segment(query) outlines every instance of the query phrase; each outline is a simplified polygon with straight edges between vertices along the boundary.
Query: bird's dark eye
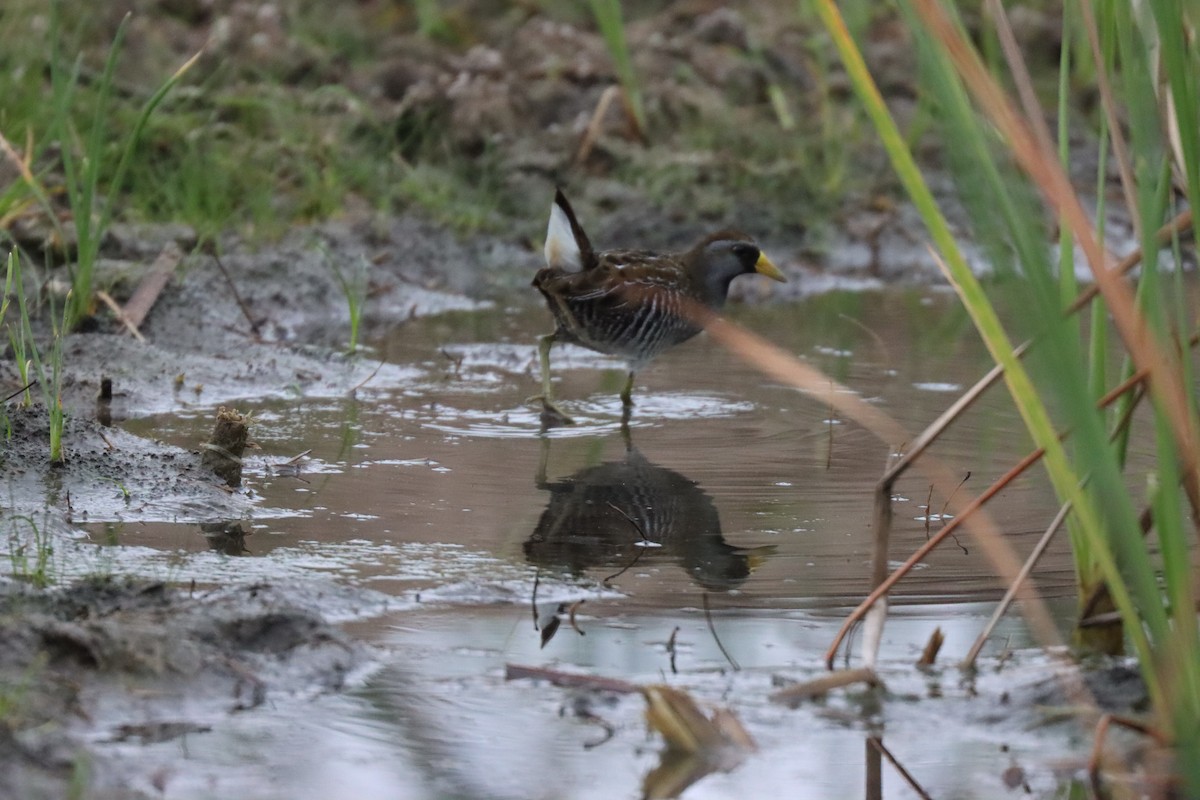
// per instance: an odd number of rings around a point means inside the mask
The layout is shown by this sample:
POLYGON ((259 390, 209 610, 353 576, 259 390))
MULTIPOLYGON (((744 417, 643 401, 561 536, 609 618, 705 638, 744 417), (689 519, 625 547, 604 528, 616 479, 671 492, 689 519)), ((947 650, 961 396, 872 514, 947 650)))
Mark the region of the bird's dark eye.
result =
POLYGON ((736 257, 749 263, 755 262, 758 258, 759 252, 757 247, 749 243, 739 242, 732 245, 732 251, 736 257))

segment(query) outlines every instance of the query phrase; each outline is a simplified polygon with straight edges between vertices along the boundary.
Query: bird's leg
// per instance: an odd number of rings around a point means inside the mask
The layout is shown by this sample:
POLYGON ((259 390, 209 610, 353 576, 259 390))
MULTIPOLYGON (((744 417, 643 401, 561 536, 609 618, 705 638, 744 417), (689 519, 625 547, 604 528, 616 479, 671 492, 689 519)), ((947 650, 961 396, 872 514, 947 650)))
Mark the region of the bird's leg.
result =
POLYGON ((574 420, 564 413, 554 402, 552 396, 550 365, 550 352, 557 336, 552 332, 539 338, 539 359, 543 394, 530 400, 540 400, 543 407, 543 420, 566 425, 574 424, 574 420))
POLYGON ((535 484, 538 489, 547 489, 549 485, 547 473, 550 443, 549 437, 541 436, 541 440, 539 463, 535 475, 535 484))
POLYGON ((620 426, 620 431, 627 455, 633 450, 632 434, 629 426, 631 406, 624 406, 620 426))
POLYGON ((634 382, 635 372, 631 370, 625 385, 620 395, 625 413, 627 414, 633 405, 632 397, 631 396, 634 382))

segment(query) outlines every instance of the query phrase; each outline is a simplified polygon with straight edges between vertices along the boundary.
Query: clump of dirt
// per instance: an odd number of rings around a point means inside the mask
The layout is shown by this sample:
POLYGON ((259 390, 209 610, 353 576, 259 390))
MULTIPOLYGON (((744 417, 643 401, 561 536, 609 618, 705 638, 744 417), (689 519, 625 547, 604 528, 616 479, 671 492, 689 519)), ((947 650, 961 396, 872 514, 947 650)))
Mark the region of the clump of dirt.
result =
POLYGON ((203 721, 219 713, 249 709, 292 694, 338 690, 352 672, 368 662, 369 651, 324 620, 320 608, 324 593, 346 595, 354 590, 331 586, 301 591, 263 584, 224 589, 184 591, 158 583, 117 581, 99 576, 56 591, 35 591, 17 582, 0 583, 0 635, 6 643, 0 654, 0 765, 5 791, 16 797, 64 797, 73 772, 86 767, 90 789, 101 794, 122 788, 124 797, 146 796, 127 784, 129 774, 114 774, 103 760, 92 762, 87 754, 88 741, 160 741, 207 729, 203 721))

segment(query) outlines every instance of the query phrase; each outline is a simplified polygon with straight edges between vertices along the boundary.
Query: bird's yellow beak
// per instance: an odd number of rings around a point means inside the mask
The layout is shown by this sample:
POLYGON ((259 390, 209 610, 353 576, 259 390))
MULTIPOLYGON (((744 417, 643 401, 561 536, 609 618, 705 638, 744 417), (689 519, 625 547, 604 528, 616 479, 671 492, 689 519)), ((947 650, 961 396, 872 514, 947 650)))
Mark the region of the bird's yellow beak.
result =
POLYGON ((759 257, 755 265, 755 271, 777 281, 786 282, 786 278, 784 275, 765 254, 760 251, 759 257))

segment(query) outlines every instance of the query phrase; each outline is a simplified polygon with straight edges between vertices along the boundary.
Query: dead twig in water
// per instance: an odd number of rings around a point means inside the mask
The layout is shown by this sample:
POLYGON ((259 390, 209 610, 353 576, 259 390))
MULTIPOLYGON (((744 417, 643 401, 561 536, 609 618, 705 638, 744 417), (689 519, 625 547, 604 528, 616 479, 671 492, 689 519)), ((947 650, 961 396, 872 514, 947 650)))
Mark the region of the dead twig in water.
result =
POLYGON ((531 597, 531 612, 535 631, 539 631, 539 625, 537 603, 537 595, 540 583, 540 569, 535 574, 535 580, 531 597))
MULTIPOLYGON (((873 525, 875 535, 874 562, 874 581, 877 589, 888 576, 888 545, 893 514, 891 498, 897 481, 946 429, 1004 375, 1002 365, 996 365, 932 422, 887 470, 876 486, 873 525)), ((1192 226, 1192 214, 1190 209, 1179 214, 1156 232, 1156 243, 1167 244, 1175 236, 1192 226)), ((843 626, 826 656, 827 667, 832 669, 837 650, 848 632, 870 606, 864 601, 843 626)), ((1139 369, 1134 375, 1108 393, 1097 405, 1106 406, 1136 383, 1144 381, 1149 374, 1149 369, 1139 369)), ((1075 314, 1099 294, 1099 285, 1093 284, 1082 291, 1063 313, 1068 316, 1075 314)), ((1142 250, 1138 249, 1126 256, 1114 269, 1122 277, 1142 262, 1142 250)), ((1014 349, 1015 358, 1022 358, 1034 342, 1030 339, 1014 349)), ((1196 336, 1192 336, 1191 345, 1196 346, 1196 336)), ((872 598, 882 596, 873 591, 872 598)), ((1132 403, 1127 415, 1132 413, 1132 403)))
POLYGON ((570 627, 582 636, 586 636, 586 632, 581 629, 577 623, 576 616, 579 609, 586 601, 586 599, 581 599, 571 604, 567 609, 568 617, 568 623, 570 627))
POLYGON ((937 656, 945 640, 945 637, 939 625, 933 631, 920 657, 917 662, 917 667, 931 667, 936 661, 937 656))
POLYGON ((677 636, 680 630, 678 625, 673 630, 666 644, 666 649, 669 655, 670 663, 670 667, 672 674, 677 674, 676 661, 676 656, 677 652, 676 648, 677 636))
MULTIPOLYGON (((947 512, 951 501, 956 494, 966 483, 971 478, 972 472, 968 470, 964 477, 947 498, 942 507, 938 515, 940 521, 944 521, 947 517, 947 512)), ((969 555, 969 551, 967 547, 960 542, 956 534, 953 538, 956 545, 962 550, 964 555, 969 555)))
POLYGON ((350 389, 347 393, 348 396, 353 397, 357 392, 360 389, 372 380, 378 374, 385 362, 385 359, 381 359, 375 369, 365 378, 361 382, 350 389))
MULTIPOLYGON (((1002 371, 996 366, 919 436, 912 449, 887 471, 877 486, 875 518, 876 534, 876 588, 846 619, 826 654, 827 668, 832 669, 836 654, 847 634, 877 601, 886 594, 899 578, 906 574, 966 519, 1009 483, 1038 461, 1045 454, 1041 447, 1031 452, 959 512, 954 519, 889 575, 887 571, 887 542, 892 517, 891 496, 894 482, 920 451, 928 447, 956 415, 977 399, 979 393, 997 379, 1002 371), (934 432, 935 426, 942 426, 934 432)), ((1097 407, 1106 408, 1126 391, 1139 386, 1139 394, 1126 410, 1125 415, 1114 427, 1114 435, 1131 419, 1133 411, 1146 392, 1139 382, 1147 376, 1139 371, 1097 401, 1097 407)), ((1188 339, 1191 348, 1200 343, 1200 331, 1188 339)), ((1059 438, 1065 438, 1070 431, 1064 431, 1059 438)))
MULTIPOLYGON (((895 584, 977 511, 998 492, 1042 458, 1044 450, 1039 448, 1028 455, 964 507, 954 519, 922 545, 899 567, 886 576, 847 618, 826 653, 827 668, 832 669, 836 654, 850 628, 861 619, 873 605, 887 594, 895 584)), ((891 514, 890 502, 886 502, 886 514, 889 526, 891 514)))
POLYGON ((560 687, 610 692, 620 694, 641 694, 642 688, 634 683, 622 680, 561 671, 556 669, 510 664, 505 664, 505 680, 515 680, 524 679, 543 680, 560 687))
POLYGON ((835 689, 863 682, 870 687, 880 686, 882 683, 874 669, 868 668, 855 668, 830 672, 812 680, 792 685, 771 694, 769 700, 795 709, 803 702, 826 694, 835 689))
POLYGON ((883 744, 880 737, 873 736, 868 738, 868 743, 874 748, 895 768, 898 773, 913 790, 924 800, 932 800, 931 796, 921 787, 913 777, 883 744))
POLYGON ((612 739, 616 732, 616 728, 598 715, 592 712, 584 710, 576 713, 581 719, 601 727, 604 731, 603 737, 597 740, 583 743, 583 750, 590 750, 600 746, 612 739))

